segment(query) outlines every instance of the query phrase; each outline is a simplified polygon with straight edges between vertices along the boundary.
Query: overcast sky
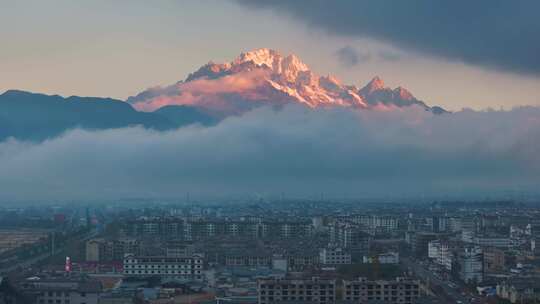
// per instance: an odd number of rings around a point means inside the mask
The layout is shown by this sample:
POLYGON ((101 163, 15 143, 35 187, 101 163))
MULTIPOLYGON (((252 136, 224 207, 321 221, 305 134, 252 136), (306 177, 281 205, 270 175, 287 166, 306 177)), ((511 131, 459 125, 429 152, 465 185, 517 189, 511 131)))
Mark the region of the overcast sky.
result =
POLYGON ((217 62, 230 61, 241 52, 256 48, 267 47, 299 55, 316 73, 334 75, 345 82, 361 86, 378 74, 389 86, 404 86, 429 104, 441 105, 449 109, 499 107, 510 108, 516 105, 540 105, 540 37, 537 1, 475 1, 474 6, 468 1, 429 2, 420 0, 414 5, 393 1, 253 1, 105 0, 80 1, 66 0, 0 0, 0 90, 19 89, 64 95, 107 96, 124 99, 149 87, 174 83, 210 60, 217 62))

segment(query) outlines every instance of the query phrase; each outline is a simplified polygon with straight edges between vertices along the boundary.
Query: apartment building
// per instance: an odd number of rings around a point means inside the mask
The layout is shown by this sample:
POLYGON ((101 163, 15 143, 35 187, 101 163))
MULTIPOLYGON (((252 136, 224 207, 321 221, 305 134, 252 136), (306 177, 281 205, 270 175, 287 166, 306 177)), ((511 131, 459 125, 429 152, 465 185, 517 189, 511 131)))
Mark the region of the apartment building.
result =
POLYGON ((233 249, 228 251, 224 253, 225 261, 225 266, 240 266, 263 267, 268 267, 272 265, 272 254, 263 250, 256 250, 258 249, 251 250, 233 249))
POLYGON ((371 240, 371 236, 362 230, 362 226, 358 224, 350 223, 345 223, 339 222, 330 227, 330 239, 331 243, 335 245, 348 250, 352 254, 353 258, 357 256, 361 258, 364 255, 369 252, 369 248, 371 240))
POLYGON ((452 265, 455 260, 452 246, 449 242, 445 240, 441 240, 437 239, 429 242, 428 245, 428 258, 432 259, 435 263, 441 266, 450 271, 452 270, 452 265))
POLYGON ((484 264, 484 273, 489 274, 500 273, 505 270, 505 266, 506 256, 505 251, 499 248, 491 247, 483 248, 484 264))
POLYGON ((157 219, 134 220, 128 223, 127 231, 130 236, 158 236, 166 238, 173 238, 188 241, 204 240, 210 238, 224 236, 263 239, 289 239, 308 237, 312 235, 313 227, 310 220, 270 221, 233 221, 211 220, 157 219))
POLYGON ((476 245, 480 246, 493 247, 504 248, 508 248, 512 246, 512 241, 509 237, 503 236, 477 236, 473 238, 473 243, 476 245))
POLYGON ((343 300, 358 303, 366 303, 374 301, 384 301, 385 303, 408 304, 415 303, 420 296, 420 284, 416 281, 403 278, 396 278, 396 280, 390 281, 383 280, 373 281, 368 280, 365 278, 358 278, 357 280, 349 281, 345 280, 343 281, 342 296, 343 300))
POLYGON ((140 243, 137 239, 131 238, 124 238, 112 240, 109 240, 101 238, 91 239, 86 242, 86 261, 91 262, 98 262, 121 261, 126 253, 138 254, 140 249, 140 243))
POLYGON ((359 215, 352 217, 352 223, 360 224, 368 228, 373 231, 388 231, 397 230, 399 222, 397 217, 393 216, 385 215, 359 215))
POLYGON ((137 256, 129 254, 124 259, 124 274, 127 276, 158 276, 168 278, 174 278, 178 279, 199 281, 203 280, 203 273, 205 266, 205 262, 204 255, 200 254, 193 254, 189 256, 179 257, 155 256, 137 256))
POLYGON ((430 241, 438 239, 439 235, 434 233, 422 232, 416 232, 412 234, 410 238, 411 248, 416 257, 427 257, 429 252, 428 251, 429 243, 430 241))
POLYGON ((351 254, 343 249, 339 247, 329 247, 320 249, 319 256, 319 262, 324 265, 347 265, 352 263, 351 254))
POLYGON ((482 282, 483 280, 483 253, 481 248, 477 246, 472 246, 470 247, 466 247, 459 253, 458 257, 459 271, 459 275, 461 280, 467 283, 482 282))
POLYGON ((303 302, 308 303, 318 303, 322 304, 329 303, 335 303, 336 299, 336 281, 328 279, 321 279, 317 277, 313 277, 308 279, 265 279, 259 280, 257 285, 258 299, 258 304, 285 303, 299 303, 303 302))

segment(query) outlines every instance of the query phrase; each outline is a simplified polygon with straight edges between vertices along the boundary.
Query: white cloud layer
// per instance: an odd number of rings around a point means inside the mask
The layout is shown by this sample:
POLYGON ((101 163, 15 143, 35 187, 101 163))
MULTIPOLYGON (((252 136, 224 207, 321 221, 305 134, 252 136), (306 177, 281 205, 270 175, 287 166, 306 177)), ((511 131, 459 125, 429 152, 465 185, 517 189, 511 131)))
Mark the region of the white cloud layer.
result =
POLYGON ((186 193, 213 196, 260 193, 298 195, 311 195, 321 193, 336 197, 381 197, 405 195, 439 195, 508 190, 534 190, 540 179, 540 108, 528 107, 505 111, 480 111, 464 110, 453 114, 436 116, 414 107, 383 112, 366 110, 332 109, 309 110, 302 107, 289 106, 280 111, 264 108, 249 112, 240 117, 230 117, 214 127, 189 127, 162 133, 137 127, 103 131, 73 130, 58 138, 36 144, 10 140, 0 143, 0 200, 117 198, 128 197, 181 197, 186 193))

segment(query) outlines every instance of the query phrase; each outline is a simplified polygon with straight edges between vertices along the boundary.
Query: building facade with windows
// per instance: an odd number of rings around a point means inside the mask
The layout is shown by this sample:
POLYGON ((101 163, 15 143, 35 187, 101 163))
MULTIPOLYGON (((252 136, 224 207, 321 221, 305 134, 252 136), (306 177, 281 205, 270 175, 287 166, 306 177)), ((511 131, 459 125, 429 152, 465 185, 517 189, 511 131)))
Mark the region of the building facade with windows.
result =
POLYGON ((459 275, 460 279, 466 283, 477 283, 483 281, 483 252, 481 248, 477 246, 470 247, 466 247, 459 253, 458 258, 459 275))
POLYGON ((179 257, 155 256, 144 256, 126 255, 124 259, 124 275, 129 276, 158 276, 166 278, 173 278, 194 281, 202 281, 204 277, 205 262, 204 255, 200 254, 193 254, 189 256, 179 257))
POLYGON ((336 299, 336 280, 321 279, 317 277, 313 277, 308 279, 263 279, 258 281, 257 291, 258 293, 258 304, 285 303, 318 303, 322 304, 327 303, 335 303, 336 299))
POLYGON ((103 288, 101 282, 84 278, 72 278, 68 277, 52 278, 40 278, 34 277, 21 282, 19 288, 20 292, 25 295, 29 299, 33 299, 30 303, 41 304, 98 304, 102 293, 103 288))
POLYGON ((341 248, 337 247, 329 247, 320 249, 319 256, 319 262, 324 265, 347 265, 352 263, 351 254, 341 248))
POLYGON ((261 220, 255 221, 204 220, 165 219, 156 218, 158 219, 149 219, 129 221, 127 227, 127 233, 131 236, 158 236, 162 238, 169 238, 180 239, 186 241, 194 241, 207 239, 220 236, 250 238, 257 239, 291 239, 307 237, 311 235, 313 230, 312 224, 310 220, 270 221, 265 221, 261 220))
POLYGON ((383 280, 373 281, 368 280, 365 278, 358 278, 357 280, 349 281, 343 280, 342 299, 348 302, 360 303, 379 302, 401 304, 410 304, 415 303, 420 296, 420 285, 418 281, 411 280, 403 278, 396 278, 396 280, 390 281, 383 280))

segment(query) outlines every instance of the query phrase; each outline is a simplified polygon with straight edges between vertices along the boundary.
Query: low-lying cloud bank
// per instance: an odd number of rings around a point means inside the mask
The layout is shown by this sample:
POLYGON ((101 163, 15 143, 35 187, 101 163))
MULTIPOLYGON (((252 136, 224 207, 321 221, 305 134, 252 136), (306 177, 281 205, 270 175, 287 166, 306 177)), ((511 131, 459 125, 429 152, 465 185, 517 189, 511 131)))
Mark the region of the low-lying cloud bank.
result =
POLYGON ((310 195, 321 193, 331 196, 385 196, 435 194, 450 194, 462 191, 498 191, 506 189, 533 190, 540 180, 540 108, 527 107, 506 111, 479 111, 466 110, 447 115, 433 115, 419 108, 412 107, 383 112, 366 110, 334 109, 309 110, 302 107, 290 106, 280 111, 267 108, 258 109, 239 117, 230 117, 214 127, 189 127, 167 132, 152 131, 137 127, 103 131, 73 130, 58 138, 36 144, 10 140, 0 143, 0 199, 70 199, 140 197, 182 197, 186 192, 210 196, 263 193, 285 193, 289 195, 310 195))

